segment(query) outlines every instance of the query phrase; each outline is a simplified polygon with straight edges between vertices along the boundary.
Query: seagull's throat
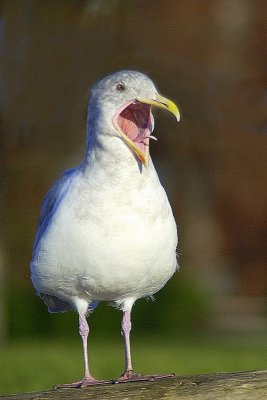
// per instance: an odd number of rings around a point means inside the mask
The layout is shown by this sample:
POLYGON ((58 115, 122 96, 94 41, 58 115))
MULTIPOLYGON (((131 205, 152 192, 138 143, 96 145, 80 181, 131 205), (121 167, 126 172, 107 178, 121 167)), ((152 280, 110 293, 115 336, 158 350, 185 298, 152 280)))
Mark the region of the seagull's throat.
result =
POLYGON ((116 112, 112 121, 114 127, 121 136, 124 141, 134 152, 146 167, 148 163, 149 153, 149 141, 151 138, 156 139, 151 134, 153 130, 154 122, 151 110, 151 105, 142 103, 137 101, 133 101, 128 103, 127 103, 116 112))

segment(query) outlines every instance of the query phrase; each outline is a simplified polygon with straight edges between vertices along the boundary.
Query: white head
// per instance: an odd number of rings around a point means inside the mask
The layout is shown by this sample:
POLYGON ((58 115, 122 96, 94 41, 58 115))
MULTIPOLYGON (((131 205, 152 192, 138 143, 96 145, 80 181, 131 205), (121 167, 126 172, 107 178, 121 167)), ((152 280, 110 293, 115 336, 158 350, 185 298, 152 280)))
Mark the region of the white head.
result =
POLYGON ((120 136, 127 146, 131 148, 145 166, 147 165, 149 153, 149 140, 154 127, 154 120, 151 111, 151 106, 156 106, 167 109, 175 115, 179 122, 180 116, 178 109, 174 103, 167 99, 159 95, 154 83, 145 75, 135 71, 123 70, 108 76, 96 83, 90 91, 88 115, 88 124, 96 126, 101 120, 101 125, 107 127, 107 135, 111 132, 115 135, 120 136))

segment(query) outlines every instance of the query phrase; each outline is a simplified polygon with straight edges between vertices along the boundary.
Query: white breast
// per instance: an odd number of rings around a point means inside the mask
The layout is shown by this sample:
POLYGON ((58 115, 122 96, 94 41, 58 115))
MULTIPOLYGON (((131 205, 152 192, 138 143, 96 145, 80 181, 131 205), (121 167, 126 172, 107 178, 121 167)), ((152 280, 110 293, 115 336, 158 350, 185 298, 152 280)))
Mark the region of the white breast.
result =
POLYGON ((176 226, 166 194, 159 181, 152 164, 142 175, 139 171, 122 181, 112 174, 108 180, 101 171, 87 174, 82 172, 75 176, 48 229, 41 241, 39 248, 32 262, 32 277, 35 288, 39 292, 51 294, 69 301, 74 295, 89 301, 97 300, 120 301, 128 297, 138 298, 151 295, 160 289, 172 275, 177 267, 176 254, 177 237, 176 226))

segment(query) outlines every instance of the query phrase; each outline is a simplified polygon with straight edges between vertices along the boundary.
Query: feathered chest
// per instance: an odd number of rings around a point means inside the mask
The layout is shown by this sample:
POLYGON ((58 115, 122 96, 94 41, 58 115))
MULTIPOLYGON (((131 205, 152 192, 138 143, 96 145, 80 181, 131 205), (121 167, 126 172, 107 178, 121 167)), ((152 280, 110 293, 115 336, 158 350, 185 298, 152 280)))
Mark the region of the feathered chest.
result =
POLYGON ((92 252, 97 248, 110 249, 110 252, 118 251, 122 252, 134 247, 146 252, 153 243, 160 247, 165 245, 165 240, 171 236, 176 228, 171 209, 165 192, 158 180, 148 180, 147 184, 139 181, 134 185, 107 184, 103 186, 95 181, 93 182, 77 177, 70 187, 54 216, 54 220, 47 238, 52 244, 55 239, 58 245, 62 242, 62 251, 65 246, 67 253, 69 247, 76 243, 76 248, 88 249, 92 252))
POLYGON ((176 267, 176 258, 175 253, 177 242, 176 226, 169 203, 163 188, 157 180, 149 180, 149 184, 130 185, 127 190, 120 185, 108 184, 103 187, 94 181, 94 185, 89 182, 78 177, 69 187, 56 212, 46 233, 43 237, 36 263, 40 268, 40 277, 43 282, 42 265, 45 265, 45 277, 53 275, 63 288, 71 284, 79 290, 94 293, 94 298, 103 299, 116 299, 116 294, 130 293, 132 289, 141 286, 143 295, 153 292, 155 288, 160 288, 162 284, 174 271, 176 267))

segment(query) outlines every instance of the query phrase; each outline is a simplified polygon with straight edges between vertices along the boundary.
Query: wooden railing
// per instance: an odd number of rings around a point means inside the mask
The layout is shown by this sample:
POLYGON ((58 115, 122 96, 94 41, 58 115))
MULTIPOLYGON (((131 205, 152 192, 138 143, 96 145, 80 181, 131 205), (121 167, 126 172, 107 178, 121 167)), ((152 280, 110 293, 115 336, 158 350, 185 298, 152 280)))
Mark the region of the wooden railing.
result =
POLYGON ((258 371, 227 373, 219 373, 207 375, 182 376, 150 382, 124 383, 89 387, 82 389, 61 389, 4 396, 0 397, 1 400, 71 400, 91 400, 95 399, 104 400, 147 400, 151 399, 156 400, 186 400, 190 399, 195 400, 267 400, 267 370, 265 371, 258 371))

